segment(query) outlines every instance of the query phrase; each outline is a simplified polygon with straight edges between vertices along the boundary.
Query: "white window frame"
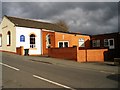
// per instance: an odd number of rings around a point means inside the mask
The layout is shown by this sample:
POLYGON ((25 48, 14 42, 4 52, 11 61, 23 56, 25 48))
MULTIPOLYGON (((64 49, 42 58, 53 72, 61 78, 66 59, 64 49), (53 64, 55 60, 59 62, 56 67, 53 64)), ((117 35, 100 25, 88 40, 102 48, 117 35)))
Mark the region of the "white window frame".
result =
POLYGON ((68 44, 68 48, 69 46, 69 41, 58 41, 58 49, 59 47, 59 43, 62 42, 63 44, 63 49, 65 46, 65 44, 63 43, 67 42, 68 44))
POLYGON ((110 38, 112 39, 104 39, 104 47, 109 47, 109 49, 114 49, 115 47, 114 38, 110 38), (110 40, 113 40, 113 45, 110 45, 110 40), (108 44, 109 45, 105 45, 105 40, 107 40, 108 44))
POLYGON ((81 47, 85 47, 85 39, 83 38, 79 38, 78 43, 80 48, 81 47), (82 43, 82 44, 81 45, 81 43, 82 43))
POLYGON ((114 39, 115 38, 110 38, 112 39, 108 39, 109 50, 110 49, 114 49, 115 48, 114 39), (113 42, 113 45, 110 45, 110 40, 114 41, 113 42))
POLYGON ((7 46, 10 46, 11 44, 11 32, 9 30, 7 33, 7 46))
MULTIPOLYGON (((34 38, 35 39, 35 44, 30 44, 30 48, 36 48, 36 35, 34 34, 33 35, 35 35, 35 37, 31 37, 29 36, 29 39, 30 39, 29 41, 31 40, 31 38, 34 38)), ((31 34, 32 35, 32 34, 31 34)), ((30 42, 29 43, 30 43, 30 42)))

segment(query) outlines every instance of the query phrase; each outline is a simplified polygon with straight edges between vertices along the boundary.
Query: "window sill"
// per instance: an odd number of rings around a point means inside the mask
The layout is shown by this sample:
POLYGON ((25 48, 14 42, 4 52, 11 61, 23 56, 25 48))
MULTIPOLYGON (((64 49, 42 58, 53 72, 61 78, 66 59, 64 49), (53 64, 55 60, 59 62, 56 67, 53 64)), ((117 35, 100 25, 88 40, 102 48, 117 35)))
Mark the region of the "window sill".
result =
POLYGON ((31 50, 37 50, 37 48, 28 48, 31 50))

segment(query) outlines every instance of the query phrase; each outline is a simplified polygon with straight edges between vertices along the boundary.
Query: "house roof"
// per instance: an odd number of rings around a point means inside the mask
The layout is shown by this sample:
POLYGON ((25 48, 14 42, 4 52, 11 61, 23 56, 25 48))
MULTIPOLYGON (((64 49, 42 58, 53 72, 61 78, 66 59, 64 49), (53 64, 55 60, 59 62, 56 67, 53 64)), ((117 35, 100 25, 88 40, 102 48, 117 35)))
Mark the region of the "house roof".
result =
MULTIPOLYGON (((84 34, 80 33, 76 32, 78 33, 74 32, 64 32, 60 31, 60 33, 64 33, 68 34, 79 35, 90 36, 89 34, 84 34)), ((58 30, 57 32, 59 32, 58 30)))
POLYGON ((65 29, 55 24, 46 22, 38 21, 27 19, 19 18, 17 17, 5 16, 7 18, 13 23, 16 25, 14 26, 24 27, 35 28, 40 29, 44 29, 56 31, 60 31, 65 32, 64 30, 65 29))
POLYGON ((110 36, 120 34, 120 32, 113 32, 111 33, 106 33, 102 34, 92 35, 90 36, 97 36, 108 35, 112 35, 110 36))

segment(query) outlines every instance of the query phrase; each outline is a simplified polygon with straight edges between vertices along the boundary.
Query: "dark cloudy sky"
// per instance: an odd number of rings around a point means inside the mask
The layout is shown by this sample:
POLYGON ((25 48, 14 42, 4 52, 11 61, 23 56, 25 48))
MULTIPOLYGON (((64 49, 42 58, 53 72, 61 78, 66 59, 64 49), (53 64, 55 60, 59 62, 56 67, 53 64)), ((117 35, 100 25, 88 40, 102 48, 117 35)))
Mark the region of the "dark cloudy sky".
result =
POLYGON ((70 31, 75 32, 80 32, 86 34, 98 34, 105 33, 118 32, 118 3, 116 2, 2 2, 2 15, 16 16, 18 17, 34 19, 40 19, 47 20, 53 22, 54 22, 58 20, 64 20, 68 25, 70 29, 70 31))

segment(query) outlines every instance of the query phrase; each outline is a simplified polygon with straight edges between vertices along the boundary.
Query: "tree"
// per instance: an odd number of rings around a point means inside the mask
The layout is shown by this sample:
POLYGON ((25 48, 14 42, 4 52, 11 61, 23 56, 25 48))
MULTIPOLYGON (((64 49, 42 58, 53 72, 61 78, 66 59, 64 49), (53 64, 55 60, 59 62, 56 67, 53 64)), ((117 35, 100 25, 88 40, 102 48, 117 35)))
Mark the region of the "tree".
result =
POLYGON ((61 27, 62 27, 64 32, 68 32, 69 30, 69 28, 67 24, 64 20, 58 20, 55 24, 61 27))

